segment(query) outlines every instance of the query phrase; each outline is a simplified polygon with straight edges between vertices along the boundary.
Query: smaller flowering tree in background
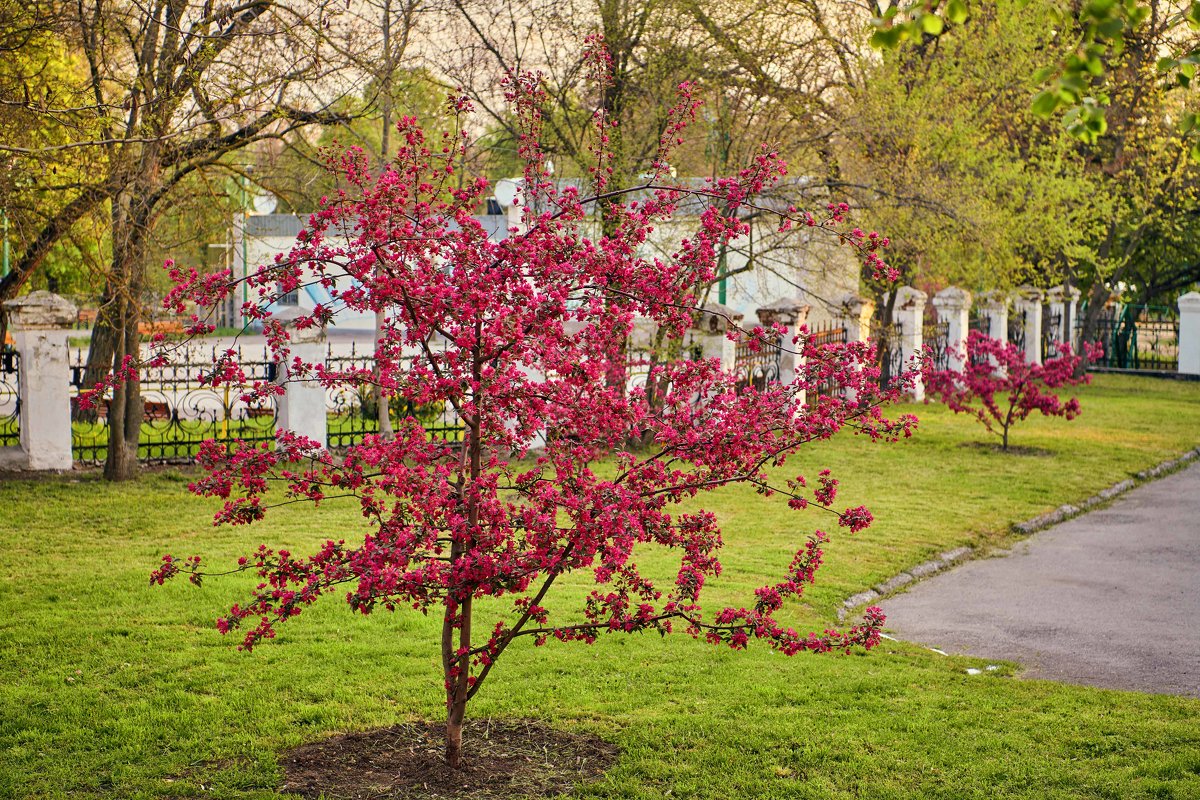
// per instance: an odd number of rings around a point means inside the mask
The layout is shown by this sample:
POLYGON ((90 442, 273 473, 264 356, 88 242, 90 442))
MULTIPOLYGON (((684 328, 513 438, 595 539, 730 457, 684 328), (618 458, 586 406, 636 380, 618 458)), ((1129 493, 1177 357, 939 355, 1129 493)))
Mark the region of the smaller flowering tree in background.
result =
POLYGON ((1076 371, 1085 358, 1093 360, 1103 354, 1100 345, 1085 345, 1085 355, 1073 354, 1068 344, 1059 345, 1059 354, 1041 364, 1027 361, 1023 352, 1014 344, 993 338, 973 329, 968 336, 964 371, 924 369, 927 396, 935 396, 956 413, 967 413, 976 417, 988 431, 999 436, 1004 450, 1008 450, 1010 427, 1036 413, 1051 417, 1075 418, 1081 411, 1078 399, 1073 396, 1064 402, 1054 390, 1091 381, 1087 374, 1076 376, 1076 371))
MULTIPOLYGON (((849 428, 881 441, 909 435, 916 418, 886 419, 880 409, 899 396, 900 387, 882 390, 866 343, 812 346, 804 332, 776 327, 729 331, 752 348, 780 344, 801 349, 808 361, 791 383, 747 388, 716 359, 673 359, 654 364, 648 384, 659 387, 657 398, 625 384, 626 342, 637 320, 679 341, 698 317, 697 290, 714 279, 720 246, 749 230, 738 210, 754 209, 843 240, 881 277, 892 273, 880 256, 881 237, 842 227, 848 208, 832 203, 824 214, 755 207, 755 198, 785 170, 769 148, 737 176, 696 186, 671 182, 666 159, 696 108, 686 85, 666 127, 652 176, 634 195, 606 190, 608 122, 599 116, 592 196, 550 182, 538 144, 543 96, 535 76, 510 80, 508 90, 523 126, 526 194, 523 224, 497 242, 471 216, 487 194, 483 180, 459 189, 452 172, 462 140, 431 147, 413 120, 401 120, 399 152, 381 172, 352 149, 332 159, 346 188, 314 214, 292 250, 250 278, 261 299, 245 311, 261 320, 275 359, 286 366, 286 380, 316 381, 329 388, 375 386, 412 407, 448 404, 465 426, 461 443, 432 437, 414 416, 401 421, 390 438, 371 436, 340 454, 282 430, 275 446, 206 444, 198 459, 206 474, 190 489, 225 502, 215 521, 232 525, 255 523, 275 504, 352 498, 362 509, 366 530, 355 543, 334 535, 307 558, 264 546, 238 563, 260 579, 248 602, 234 606, 216 624, 223 633, 241 629, 240 647, 251 650, 325 594, 340 593, 355 611, 411 609, 440 613, 448 764, 461 766, 464 712, 504 653, 518 640, 592 642, 607 632, 677 631, 740 650, 756 640, 786 654, 840 651, 877 644, 884 616, 874 607, 849 630, 803 634, 777 620, 779 611, 813 582, 827 535, 818 529, 799 543, 779 580, 760 587, 746 605, 704 610, 701 601, 704 584, 720 574, 721 529, 713 512, 679 504, 725 486, 750 483, 763 495, 784 495, 791 509, 818 508, 851 533, 867 527, 873 519, 866 507, 835 508, 838 481, 825 470, 807 478, 782 469, 800 448, 849 428), (373 369, 337 371, 290 356, 290 332, 270 312, 270 300, 311 281, 325 285, 335 301, 293 322, 297 328, 327 324, 342 310, 386 312, 373 369), (686 200, 704 205, 694 231, 667 257, 645 256, 647 237, 686 200), (672 585, 661 586, 640 571, 636 557, 655 545, 679 555, 672 585), (562 575, 590 571, 596 587, 582 596, 552 591, 562 575)), ((235 290, 235 282, 176 271, 169 303, 213 307, 235 290)), ((247 382, 232 350, 215 363, 208 382, 233 386, 250 400, 284 391, 278 384, 247 382)), ((186 572, 196 584, 205 575, 199 557, 165 557, 152 583, 186 572)))

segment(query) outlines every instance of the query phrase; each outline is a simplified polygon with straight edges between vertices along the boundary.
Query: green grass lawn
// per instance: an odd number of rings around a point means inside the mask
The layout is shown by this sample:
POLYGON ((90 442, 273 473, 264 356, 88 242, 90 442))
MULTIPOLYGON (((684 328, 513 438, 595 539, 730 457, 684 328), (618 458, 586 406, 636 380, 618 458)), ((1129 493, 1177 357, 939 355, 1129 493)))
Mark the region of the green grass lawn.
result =
MULTIPOLYGON (((277 797, 279 750, 333 733, 441 715, 436 622, 413 614, 355 616, 337 600, 321 604, 281 628, 279 638, 246 655, 212 629, 213 618, 245 595, 248 579, 211 580, 200 590, 184 582, 149 588, 146 576, 164 551, 228 563, 261 541, 302 551, 328 536, 352 538, 361 527, 353 507, 287 508, 256 528, 212 529, 213 504, 187 496, 185 474, 156 472, 135 485, 110 486, 85 473, 71 479, 0 483, 0 797, 277 797)), ((737 654, 678 637, 646 636, 610 637, 593 646, 515 644, 469 711, 472 716, 540 717, 564 729, 591 731, 618 744, 624 753, 606 777, 575 792, 587 798, 1200 798, 1200 704, 1197 700, 1075 687, 1021 679, 1015 666, 971 677, 964 669, 986 663, 890 642, 866 655, 781 657, 759 647, 737 654)), ((876 525, 853 537, 836 530, 817 583, 794 621, 820 629, 845 597, 951 546, 1002 541, 1011 524, 1086 495, 1200 443, 1200 384, 1101 375, 1083 394, 1084 416, 1073 422, 1035 420, 1016 430, 1013 443, 1044 449, 1049 455, 1008 455, 964 444, 987 436, 977 424, 932 406, 916 408, 923 422, 914 440, 883 446, 850 436, 812 448, 795 466, 801 472, 829 466, 841 480, 840 505, 869 504, 876 525)), ((710 603, 742 597, 747 589, 776 579, 808 529, 828 522, 814 512, 795 513, 746 491, 728 491, 708 499, 726 527, 725 574, 713 587, 710 603)), ((558 590, 568 601, 587 585, 581 576, 558 590)), ((651 555, 648 568, 665 574, 670 563, 651 555)))

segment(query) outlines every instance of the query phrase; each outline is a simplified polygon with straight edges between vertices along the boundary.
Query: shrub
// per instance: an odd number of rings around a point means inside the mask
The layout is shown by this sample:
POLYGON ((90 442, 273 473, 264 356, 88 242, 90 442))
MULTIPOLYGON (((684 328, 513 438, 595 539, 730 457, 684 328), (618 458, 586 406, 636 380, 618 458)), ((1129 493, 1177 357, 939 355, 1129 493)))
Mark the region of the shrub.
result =
MULTIPOLYGON (((925 369, 924 374, 927 394, 936 397, 956 413, 967 413, 975 416, 988 431, 1001 437, 1003 450, 1009 449, 1010 428, 1036 412, 1045 416, 1072 419, 1080 413, 1079 399, 1072 397, 1064 402, 1054 390, 1091 381, 1089 376, 1075 374, 1084 357, 1073 354, 1069 345, 1060 344, 1058 355, 1039 364, 1027 361, 1023 352, 1012 343, 995 339, 973 329, 968 336, 964 371, 925 369)), ((1092 360, 1102 353, 1098 345, 1085 347, 1087 357, 1092 360)))
MULTIPOLYGON (((600 118, 593 196, 550 182, 539 145, 541 88, 528 76, 507 86, 527 132, 521 142, 527 194, 522 227, 495 242, 471 215, 488 191, 483 180, 453 189, 454 139, 432 148, 413 119, 401 120, 399 153, 381 172, 353 148, 332 159, 346 187, 313 215, 292 251, 251 278, 263 302, 247 310, 261 320, 276 359, 288 365, 288 380, 316 380, 328 386, 380 384, 384 393, 418 408, 448 402, 466 427, 462 443, 427 436, 419 418, 401 420, 392 439, 373 437, 335 457, 318 443, 281 431, 276 447, 205 445, 193 492, 225 500, 216 522, 242 525, 262 519, 271 504, 353 497, 369 528, 356 544, 335 537, 308 558, 264 546, 238 563, 262 580, 247 603, 236 605, 217 623, 222 633, 242 628, 241 647, 250 650, 323 595, 341 591, 355 611, 411 609, 440 613, 448 763, 459 766, 464 712, 504 652, 517 640, 593 642, 605 633, 676 630, 739 650, 757 639, 784 654, 839 651, 876 645, 884 616, 875 608, 849 630, 803 634, 777 621, 775 614, 814 580, 827 534, 814 529, 778 582, 758 588, 745 606, 703 611, 702 588, 721 571, 722 533, 712 512, 679 509, 680 502, 738 482, 787 497, 793 510, 814 506, 852 533, 873 521, 865 507, 836 509, 837 480, 824 470, 812 478, 780 472, 794 452, 847 426, 882 441, 910 434, 915 418, 885 419, 880 407, 897 395, 878 388, 865 345, 809 347, 802 335, 779 328, 730 331, 739 341, 804 348, 811 362, 790 384, 743 388, 718 359, 675 359, 654 364, 648 384, 660 388, 655 402, 625 384, 626 342, 635 320, 650 321, 667 339, 680 340, 697 317, 697 289, 716 278, 716 252, 748 229, 742 212, 775 214, 782 230, 796 223, 847 241, 880 276, 890 272, 877 251, 887 240, 843 227, 846 206, 833 204, 821 215, 756 205, 756 197, 785 171, 770 149, 735 177, 691 186, 671 182, 666 158, 696 107, 684 85, 649 178, 633 195, 607 186, 606 122, 600 118), (290 332, 268 311, 271 298, 312 280, 327 285, 335 302, 295 321, 297 328, 326 324, 343 309, 387 312, 390 320, 376 349, 377 368, 336 372, 290 357, 290 332), (696 230, 666 258, 641 255, 654 225, 671 216, 684 201, 702 206, 696 230), (661 587, 640 572, 636 557, 653 545, 679 554, 673 586, 661 587), (573 612, 550 591, 561 576, 590 570, 597 586, 573 612), (846 390, 803 403, 801 393, 822 382, 846 390), (645 449, 625 449, 632 439, 651 443, 645 449)), ((177 286, 167 301, 213 307, 234 290, 234 283, 175 270, 177 286)), ((230 354, 214 365, 211 382, 235 385, 249 397, 282 392, 280 385, 247 384, 230 354)), ((165 558, 151 580, 159 583, 183 571, 199 584, 204 574, 199 558, 165 558)))

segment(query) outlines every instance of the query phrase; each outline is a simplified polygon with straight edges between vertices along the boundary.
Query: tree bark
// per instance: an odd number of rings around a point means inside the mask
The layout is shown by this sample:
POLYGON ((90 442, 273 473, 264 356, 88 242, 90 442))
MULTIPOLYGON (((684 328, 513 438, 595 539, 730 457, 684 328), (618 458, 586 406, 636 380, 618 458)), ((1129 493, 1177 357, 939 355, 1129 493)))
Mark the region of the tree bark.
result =
MULTIPOLYGON (((452 660, 457 664, 459 671, 457 679, 451 683, 453 690, 449 699, 446 729, 446 762, 453 769, 460 769, 462 765, 462 730, 468 698, 469 657, 463 655, 452 660)), ((468 597, 459 608, 459 649, 470 648, 471 630, 472 601, 468 597)))
MULTIPOLYGON (((381 123, 380 172, 386 171, 390 158, 390 146, 393 99, 393 80, 395 69, 393 59, 391 37, 391 0, 385 0, 382 14, 383 76, 379 82, 381 123)), ((373 392, 377 414, 378 432, 382 439, 389 440, 395 438, 390 418, 390 399, 383 391, 378 382, 379 378, 378 361, 376 360, 375 378, 377 383, 373 388, 373 392)), ((387 318, 385 310, 376 310, 374 319, 376 347, 383 336, 387 318)), ((382 276, 382 269, 378 266, 375 271, 376 280, 382 276)))
MULTIPOLYGON (((138 360, 140 343, 140 297, 144 281, 144 243, 152 212, 144 200, 151 196, 150 186, 135 184, 131 191, 118 196, 114 201, 112 214, 113 246, 112 270, 105 290, 111 301, 104 307, 111 310, 108 318, 116 324, 102 326, 98 318, 89 354, 88 373, 120 369, 127 355, 138 360), (114 346, 109 359, 105 360, 110 339, 114 346)), ((137 453, 144 410, 137 377, 132 380, 119 382, 114 390, 108 417, 109 439, 104 470, 104 477, 112 482, 136 478, 138 465, 137 453)))

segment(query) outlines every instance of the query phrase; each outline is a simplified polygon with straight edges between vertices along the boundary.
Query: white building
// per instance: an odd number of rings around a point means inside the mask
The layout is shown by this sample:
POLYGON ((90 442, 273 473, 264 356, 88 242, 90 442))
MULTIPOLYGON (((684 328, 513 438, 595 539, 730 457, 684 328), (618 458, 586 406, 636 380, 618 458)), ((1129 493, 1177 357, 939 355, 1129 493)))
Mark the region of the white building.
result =
MULTIPOLYGON (((748 325, 756 321, 755 310, 785 298, 798 298, 811 306, 809 322, 819 323, 829 319, 838 300, 859 286, 859 264, 851 247, 840 247, 833 236, 806 228, 780 235, 772 223, 754 225, 751 235, 734 242, 725 257, 726 279, 717 282, 709 291, 707 302, 723 304, 743 314, 748 325)), ((232 241, 234 277, 241 278, 261 265, 272 263, 277 255, 290 250, 306 219, 292 214, 251 214, 235 216, 232 241)), ((673 221, 660 225, 647 247, 644 255, 666 257, 677 248, 681 239, 692 232, 687 213, 678 213, 673 221)), ((474 217, 494 239, 507 238, 509 228, 520 223, 520 207, 511 206, 505 211, 492 199, 488 205, 491 213, 474 217)), ((295 305, 306 311, 332 300, 327 290, 320 286, 307 286, 279 301, 276 306, 295 305)), ((341 331, 366 332, 374 330, 374 317, 368 313, 343 311, 336 316, 336 328, 341 331)), ((239 308, 249 297, 234 298, 234 308, 239 308)))

